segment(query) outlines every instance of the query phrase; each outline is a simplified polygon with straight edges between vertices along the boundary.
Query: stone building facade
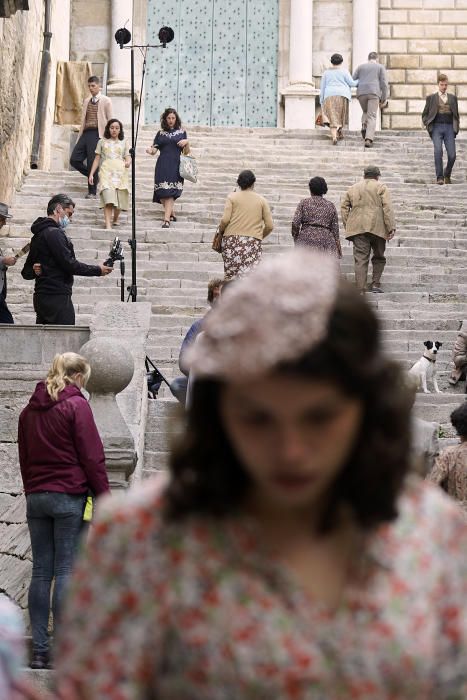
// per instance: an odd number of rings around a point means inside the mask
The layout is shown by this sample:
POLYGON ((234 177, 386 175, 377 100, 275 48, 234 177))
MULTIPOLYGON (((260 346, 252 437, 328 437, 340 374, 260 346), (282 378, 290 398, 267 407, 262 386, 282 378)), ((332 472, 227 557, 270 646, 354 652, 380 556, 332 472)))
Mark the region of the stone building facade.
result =
MULTIPOLYGON (((426 95, 434 90, 438 70, 446 71, 460 100, 461 115, 467 115, 467 0, 267 0, 230 0, 228 4, 215 0, 174 0, 170 3, 147 0, 30 0, 29 9, 0 20, 0 162, 3 177, 0 183, 0 198, 7 201, 29 167, 36 114, 46 5, 51 5, 51 55, 45 124, 41 134, 39 167, 65 168, 73 137, 68 129, 53 127, 56 61, 91 61, 93 72, 105 76, 107 93, 112 97, 115 114, 127 123, 130 119, 130 51, 120 50, 113 38, 116 29, 126 24, 137 44, 158 44, 157 31, 164 24, 175 27, 175 41, 164 50, 150 49, 147 55, 147 76, 141 116, 148 123, 154 122, 167 104, 180 109, 184 122, 220 126, 313 128, 321 75, 328 65, 331 53, 341 52, 349 70, 365 60, 369 51, 377 49, 390 74, 391 100, 382 120, 382 129, 421 129, 420 115, 426 95)), ((360 110, 354 99, 350 114, 350 128, 358 128, 360 110)), ((140 51, 135 52, 136 86, 140 82, 142 59, 140 51)))
POLYGON ((439 71, 446 73, 459 99, 460 114, 467 115, 467 0, 379 0, 379 49, 382 59, 389 70, 389 78, 391 85, 391 98, 388 110, 383 117, 383 128, 404 129, 420 129, 420 113, 423 108, 426 96, 432 92, 439 71))

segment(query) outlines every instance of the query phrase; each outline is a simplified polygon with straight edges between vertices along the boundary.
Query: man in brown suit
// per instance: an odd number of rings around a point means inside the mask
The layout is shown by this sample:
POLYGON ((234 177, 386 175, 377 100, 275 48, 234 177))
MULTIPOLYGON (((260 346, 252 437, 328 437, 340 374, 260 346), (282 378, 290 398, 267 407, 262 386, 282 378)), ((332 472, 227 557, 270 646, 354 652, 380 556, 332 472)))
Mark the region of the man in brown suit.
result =
MULTIPOLYGON (((99 138, 103 137, 106 124, 112 117, 112 104, 110 98, 100 93, 100 82, 98 76, 91 76, 88 81, 90 96, 83 101, 82 120, 77 142, 73 150, 70 160, 70 165, 88 178, 95 155, 95 151, 99 138)), ((93 185, 88 184, 88 193, 85 198, 96 198, 98 175, 96 171, 93 185)))
POLYGON ((364 170, 364 180, 350 187, 341 203, 341 215, 346 231, 346 238, 352 241, 354 253, 355 277, 358 290, 362 293, 369 291, 376 293, 382 293, 381 280, 386 261, 385 254, 386 242, 394 237, 395 231, 395 219, 390 194, 387 186, 379 182, 380 170, 374 166, 367 166, 364 170), (373 272, 372 282, 367 288, 367 279, 368 269, 371 253, 373 272))

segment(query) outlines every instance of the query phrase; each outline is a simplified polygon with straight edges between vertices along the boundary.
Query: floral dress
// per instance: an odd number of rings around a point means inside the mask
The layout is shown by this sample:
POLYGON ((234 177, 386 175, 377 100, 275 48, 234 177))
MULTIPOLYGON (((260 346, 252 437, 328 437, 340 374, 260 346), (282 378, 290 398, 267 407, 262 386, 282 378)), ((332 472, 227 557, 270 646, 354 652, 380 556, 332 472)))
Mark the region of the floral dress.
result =
POLYGON ((126 495, 103 502, 86 552, 77 565, 62 620, 62 636, 56 653, 58 682, 73 678, 83 683, 85 700, 370 700, 459 700, 467 698, 467 525, 455 505, 433 485, 411 480, 400 499, 398 520, 380 527, 368 540, 364 558, 356 564, 339 609, 332 611, 306 593, 285 566, 261 548, 253 522, 237 516, 219 520, 195 515, 177 524, 167 524, 161 516, 164 486, 157 480, 145 482, 126 495))
POLYGON ((99 174, 100 207, 102 208, 107 204, 111 204, 122 210, 128 210, 128 168, 125 167, 125 159, 129 154, 129 149, 128 144, 125 140, 100 138, 96 147, 95 153, 100 155, 99 174))
POLYGON ((156 163, 155 172, 155 179, 153 201, 159 203, 166 198, 178 198, 182 195, 184 181, 179 174, 181 149, 177 144, 180 140, 187 139, 186 131, 181 129, 173 129, 166 131, 158 131, 154 139, 153 146, 159 149, 159 156, 156 163))
POLYGON ((328 252, 338 258, 342 257, 339 235, 338 215, 335 207, 332 203, 320 196, 312 196, 301 201, 297 207, 292 224, 292 236, 296 245, 310 246, 324 252, 328 252))

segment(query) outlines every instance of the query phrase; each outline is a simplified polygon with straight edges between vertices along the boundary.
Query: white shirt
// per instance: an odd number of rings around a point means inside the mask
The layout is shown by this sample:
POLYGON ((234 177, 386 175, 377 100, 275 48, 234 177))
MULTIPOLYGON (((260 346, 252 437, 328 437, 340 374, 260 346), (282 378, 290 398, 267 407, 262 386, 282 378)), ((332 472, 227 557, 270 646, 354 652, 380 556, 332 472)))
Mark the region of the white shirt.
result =
POLYGON ((439 96, 444 104, 447 104, 448 100, 448 95, 447 93, 443 93, 439 92, 439 96))

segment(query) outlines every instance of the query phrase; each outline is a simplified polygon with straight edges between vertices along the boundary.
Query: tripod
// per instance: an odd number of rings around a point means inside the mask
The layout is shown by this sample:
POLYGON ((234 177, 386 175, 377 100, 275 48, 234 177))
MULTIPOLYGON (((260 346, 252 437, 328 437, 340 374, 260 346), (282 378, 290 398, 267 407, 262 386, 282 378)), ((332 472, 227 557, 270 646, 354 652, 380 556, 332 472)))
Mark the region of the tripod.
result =
POLYGON ((136 228, 136 148, 138 135, 143 89, 146 69, 147 53, 150 48, 164 48, 174 39, 174 31, 169 27, 163 27, 159 30, 158 37, 161 43, 157 45, 144 45, 128 44, 131 40, 131 32, 124 27, 117 30, 114 38, 121 49, 129 49, 131 58, 131 146, 130 150, 131 160, 131 176, 132 188, 131 207, 132 215, 131 224, 132 236, 128 241, 131 251, 131 284, 127 289, 132 302, 137 302, 137 260, 136 253, 137 249, 136 228), (140 89, 137 119, 135 124, 135 98, 134 49, 139 49, 143 57, 142 77, 140 89))

